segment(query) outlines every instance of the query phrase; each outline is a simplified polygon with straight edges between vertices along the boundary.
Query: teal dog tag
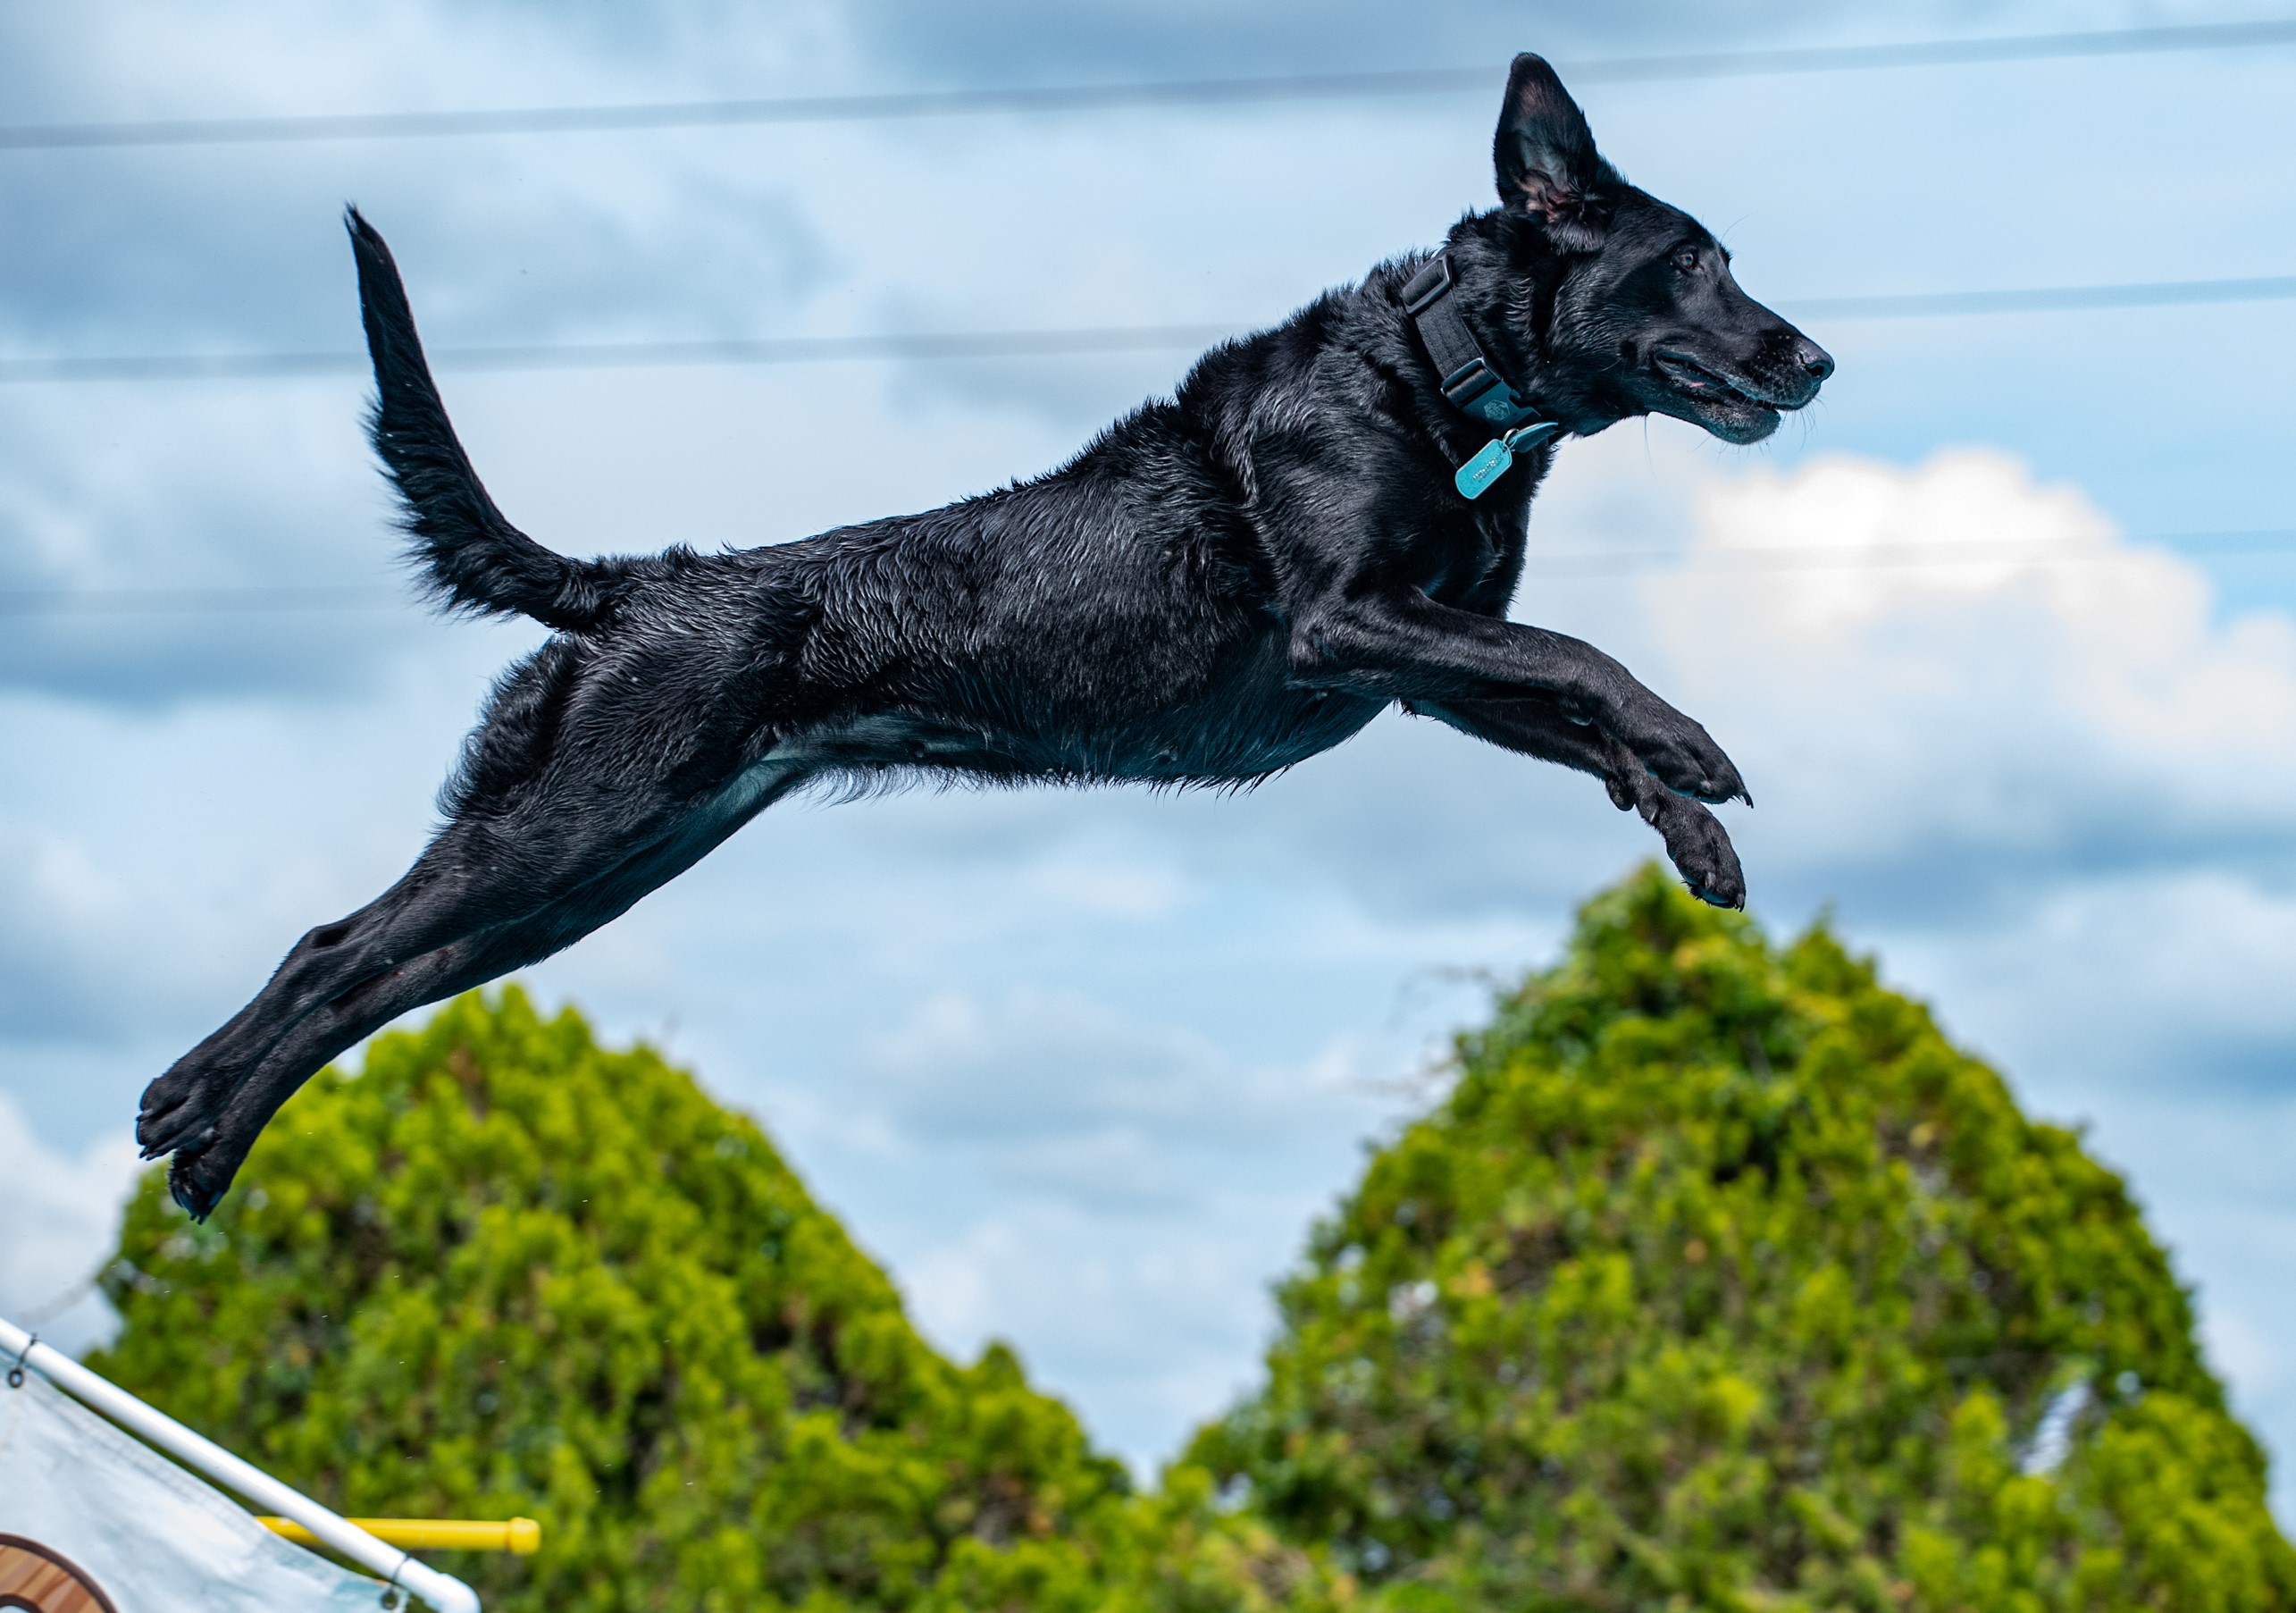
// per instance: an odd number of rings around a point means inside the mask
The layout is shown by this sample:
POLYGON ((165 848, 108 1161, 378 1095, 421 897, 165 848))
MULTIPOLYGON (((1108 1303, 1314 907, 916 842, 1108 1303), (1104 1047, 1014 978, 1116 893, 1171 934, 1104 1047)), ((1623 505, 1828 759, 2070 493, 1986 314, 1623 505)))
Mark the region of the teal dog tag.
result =
POLYGON ((1561 430, 1558 423, 1538 420, 1511 431, 1487 444, 1459 468, 1454 479, 1458 491, 1466 500, 1474 500, 1513 466, 1517 449, 1535 446, 1561 430))
POLYGON ((1503 437, 1493 440, 1458 469, 1454 480, 1459 492, 1468 500, 1475 499, 1513 466, 1514 456, 1503 437))

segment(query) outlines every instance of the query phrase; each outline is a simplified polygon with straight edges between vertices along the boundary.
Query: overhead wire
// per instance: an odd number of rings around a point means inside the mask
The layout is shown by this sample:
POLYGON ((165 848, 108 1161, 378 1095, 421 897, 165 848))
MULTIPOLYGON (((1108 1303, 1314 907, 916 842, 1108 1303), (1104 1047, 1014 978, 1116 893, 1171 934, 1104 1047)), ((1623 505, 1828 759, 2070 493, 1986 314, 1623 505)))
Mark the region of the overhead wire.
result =
MULTIPOLYGON (((0 150, 272 144, 878 121, 1001 113, 1040 114, 1168 106, 1204 106, 1410 97, 1488 90, 1496 74, 1489 66, 1270 75, 1088 85, 1017 87, 517 108, 112 121, 0 126, 0 150)), ((2296 18, 2251 21, 2046 33, 1959 39, 1678 54, 1557 63, 1573 83, 1639 82, 1883 70, 2275 46, 2296 44, 2296 18)))
MULTIPOLYGON (((1940 567, 2109 564, 2149 559, 2158 553, 2296 555, 2296 527, 2129 536, 2109 550, 2091 542, 1990 545, 1966 542, 1890 543, 1839 549, 1778 545, 1684 550, 1632 550, 1529 552, 1523 562, 1526 575, 1557 580, 1605 578, 1671 572, 1683 576, 1717 572, 1857 571, 1940 567)), ((64 588, 0 590, 0 617, 273 614, 319 611, 397 610, 419 607, 419 599, 409 588, 349 584, 212 587, 64 588)))
POLYGON ((63 616, 215 615, 397 609, 411 603, 415 596, 406 588, 368 584, 292 584, 285 585, 21 589, 0 590, 0 617, 63 616))
MULTIPOLYGON (((1053 87, 580 107, 0 127, 0 149, 509 132, 669 126, 679 123, 844 120, 981 111, 1059 111, 1101 105, 1294 98, 1486 87, 1489 71, 1460 69, 1182 80, 1135 85, 1053 87)), ((869 359, 981 359, 1118 353, 1199 347, 1235 333, 1234 328, 1196 323, 1041 330, 512 345, 440 349, 431 355, 437 368, 492 372, 732 365, 771 365, 869 359)), ((2296 18, 2249 21, 1925 41, 1609 58, 1569 64, 1580 81, 1658 80, 1950 65, 2296 44, 2296 18)), ((2296 297, 2296 275, 2116 284, 1803 298, 1782 304, 1805 317, 1882 319, 2290 299, 2296 297)), ((323 351, 206 355, 59 356, 0 358, 0 385, 50 382, 275 379, 356 374, 365 367, 361 354, 323 351)))
MULTIPOLYGON (((1438 93, 1487 88, 1489 71, 1438 69, 1079 86, 480 111, 0 126, 0 150, 406 138, 1077 111, 1106 107, 1232 104, 1438 93)), ((1236 333, 1233 326, 1166 323, 1012 331, 445 348, 432 354, 437 368, 486 372, 731 365, 791 365, 876 359, 966 360, 1103 354, 1201 347, 1236 333)), ((1952 65, 2296 44, 2296 19, 1972 39, 1616 58, 1565 64, 1576 82, 1622 82, 1952 65)), ((2179 306, 2296 298, 2296 275, 1818 297, 1781 301, 1801 318, 1897 319, 2179 306)), ((2088 563, 2134 558, 2142 549, 2099 552, 2091 545, 1989 550, 1957 542, 1812 552, 1789 547, 1689 552, 1613 550, 1529 555, 1525 571, 1549 578, 1620 576, 1674 567, 1736 570, 1871 569, 1909 566, 2088 563)), ((0 590, 0 617, 274 613, 403 608, 405 591, 358 584, 214 588, 0 590)), ((348 352, 63 357, 0 359, 0 382, 263 379, 361 374, 365 356, 348 352)), ((2296 552, 2296 531, 2263 530, 2130 540, 2223 554, 2296 552)))
MULTIPOLYGON (((1056 357, 1202 347, 1236 333, 1236 326, 1198 323, 841 336, 515 345, 433 349, 427 354, 434 369, 487 372, 734 365, 771 365, 875 359, 941 360, 1056 357)), ((84 381, 181 381, 289 378, 365 373, 369 364, 365 353, 348 351, 222 355, 147 355, 0 360, 0 383, 84 381)))
MULTIPOLYGON (((892 333, 840 336, 441 347, 428 355, 435 370, 502 372, 729 365, 769 366, 863 360, 982 360, 1096 355, 1202 348, 1244 332, 1237 324, 1160 323, 1029 330, 892 333)), ((1865 320, 2080 311, 2296 299, 2296 275, 2082 286, 1976 290, 1783 298, 1777 305, 1801 318, 1865 320)), ((364 374, 369 362, 364 353, 342 351, 29 357, 0 359, 0 384, 91 382, 180 382, 288 379, 364 374)))
POLYGON ((2102 550, 2094 542, 2040 542, 1990 544, 1965 542, 1898 542, 1823 550, 1811 545, 1759 545, 1688 550, 1597 550, 1528 554, 1525 573, 1552 579, 1612 577, 1670 570, 1684 575, 1733 572, 1895 570, 1907 568, 2125 563, 2149 559, 2161 550, 2199 555, 2296 555, 2296 529, 2249 529, 2238 531, 2131 535, 2118 547, 2102 550))

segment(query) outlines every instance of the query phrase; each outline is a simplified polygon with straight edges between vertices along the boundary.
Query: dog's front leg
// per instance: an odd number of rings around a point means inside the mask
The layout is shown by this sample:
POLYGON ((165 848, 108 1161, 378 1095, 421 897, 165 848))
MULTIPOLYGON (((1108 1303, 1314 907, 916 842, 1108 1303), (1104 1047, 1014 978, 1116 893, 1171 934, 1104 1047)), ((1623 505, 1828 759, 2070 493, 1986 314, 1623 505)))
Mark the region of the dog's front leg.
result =
POLYGON ((1681 794, 1709 802, 1749 795, 1738 769, 1703 727, 1638 682, 1621 663, 1588 643, 1556 633, 1440 604, 1413 586, 1344 593, 1295 616, 1289 650, 1291 680, 1303 686, 1334 688, 1384 699, 1437 703, 1544 697, 1563 716, 1589 722, 1625 746, 1662 784, 1681 794))
POLYGON ((1405 701, 1405 709, 1504 748, 1601 777, 1613 803, 1621 811, 1632 810, 1662 836, 1669 857, 1694 895, 1713 905, 1738 909, 1745 905, 1746 887, 1740 862, 1723 827, 1705 807, 1661 785, 1634 753, 1594 725, 1573 722, 1551 700, 1517 699, 1498 701, 1405 701))

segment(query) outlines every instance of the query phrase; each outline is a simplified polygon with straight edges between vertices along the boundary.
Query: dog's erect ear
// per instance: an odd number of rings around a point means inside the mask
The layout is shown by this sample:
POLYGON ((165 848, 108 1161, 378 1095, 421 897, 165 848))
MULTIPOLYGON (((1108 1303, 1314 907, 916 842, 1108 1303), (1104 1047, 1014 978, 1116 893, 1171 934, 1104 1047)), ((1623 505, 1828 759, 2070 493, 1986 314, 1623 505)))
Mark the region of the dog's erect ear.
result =
POLYGON ((1600 156, 1585 118, 1546 61, 1528 52, 1514 58, 1495 140, 1494 155, 1498 192, 1505 207, 1527 213, 1547 224, 1560 244, 1570 249, 1592 249, 1606 223, 1600 193, 1619 178, 1600 156))

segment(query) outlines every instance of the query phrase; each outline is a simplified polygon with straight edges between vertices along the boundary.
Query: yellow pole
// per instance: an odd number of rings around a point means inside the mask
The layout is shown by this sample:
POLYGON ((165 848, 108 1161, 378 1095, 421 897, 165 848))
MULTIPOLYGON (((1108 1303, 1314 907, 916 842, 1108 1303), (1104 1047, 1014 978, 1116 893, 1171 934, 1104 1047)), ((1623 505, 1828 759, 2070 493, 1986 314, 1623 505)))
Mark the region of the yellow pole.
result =
MULTIPOLYGON (((353 1518, 346 1520, 386 1543, 406 1549, 506 1551, 524 1555, 539 1550, 540 1533, 537 1521, 522 1517, 503 1521, 479 1521, 379 1518, 353 1518)), ((316 1546, 317 1540, 299 1525, 280 1516, 264 1516, 259 1520, 275 1533, 303 1545, 316 1546)))

